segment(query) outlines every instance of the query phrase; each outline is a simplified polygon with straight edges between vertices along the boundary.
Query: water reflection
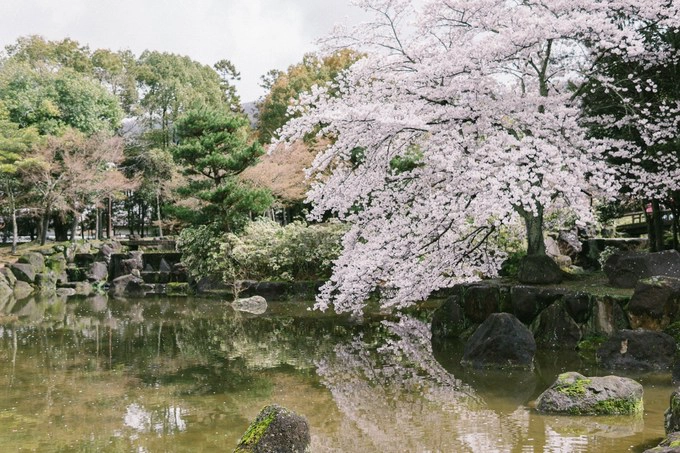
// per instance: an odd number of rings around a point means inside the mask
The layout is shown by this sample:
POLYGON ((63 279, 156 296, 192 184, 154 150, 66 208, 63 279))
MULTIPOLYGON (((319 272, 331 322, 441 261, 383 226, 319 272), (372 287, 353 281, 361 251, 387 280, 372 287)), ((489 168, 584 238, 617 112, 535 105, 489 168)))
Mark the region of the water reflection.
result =
POLYGON ((232 448, 251 420, 264 405, 277 402, 307 416, 311 424, 314 452, 581 451, 623 451, 655 441, 663 435, 663 414, 671 389, 669 376, 646 377, 646 419, 538 416, 528 405, 565 367, 598 373, 573 355, 539 357, 535 372, 474 372, 458 366, 463 345, 452 343, 431 345, 428 322, 406 316, 394 319, 376 318, 361 324, 343 317, 306 311, 304 304, 273 304, 263 317, 238 313, 219 301, 188 299, 111 300, 98 296, 80 299, 36 298, 6 303, 0 314, 0 423, 0 451, 11 451, 18 445, 27 450, 52 451, 212 451, 232 448))

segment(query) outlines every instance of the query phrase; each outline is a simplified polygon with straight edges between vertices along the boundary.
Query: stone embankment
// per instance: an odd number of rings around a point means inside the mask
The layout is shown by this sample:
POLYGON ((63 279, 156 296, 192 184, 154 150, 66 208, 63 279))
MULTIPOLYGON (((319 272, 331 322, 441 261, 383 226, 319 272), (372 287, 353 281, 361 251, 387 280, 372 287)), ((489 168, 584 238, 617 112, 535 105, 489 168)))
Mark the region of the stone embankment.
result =
POLYGON ((150 253, 139 251, 126 252, 120 243, 112 241, 94 245, 90 243, 78 244, 59 244, 21 255, 16 262, 0 269, 0 307, 5 307, 9 302, 25 299, 31 296, 56 294, 63 297, 78 296, 89 296, 108 292, 113 297, 142 296, 152 294, 185 295, 189 293, 188 273, 180 261, 181 255, 175 252, 157 251, 150 253))

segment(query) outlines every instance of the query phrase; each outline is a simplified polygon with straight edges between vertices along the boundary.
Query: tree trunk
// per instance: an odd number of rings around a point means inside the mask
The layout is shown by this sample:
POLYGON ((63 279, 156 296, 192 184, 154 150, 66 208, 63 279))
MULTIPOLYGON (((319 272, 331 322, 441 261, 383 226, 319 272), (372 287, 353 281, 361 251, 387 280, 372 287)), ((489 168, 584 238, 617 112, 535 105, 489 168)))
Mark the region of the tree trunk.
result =
POLYGON ((658 200, 652 200, 652 222, 654 233, 654 251, 659 252, 664 250, 664 246, 663 221, 661 209, 660 204, 658 200))
POLYGON ((158 225, 159 236, 162 240, 163 237, 162 220, 161 214, 160 195, 158 191, 156 193, 156 206, 158 225))
POLYGON ((100 238, 100 209, 96 207, 95 214, 95 240, 99 240, 100 238))
POLYGON ((107 217, 108 215, 107 230, 107 238, 111 239, 112 235, 113 228, 112 219, 112 200, 110 196, 108 199, 108 210, 107 217))
POLYGON ((543 234, 543 210, 542 206, 538 206, 537 213, 528 212, 521 208, 517 209, 524 220, 527 238, 527 255, 545 255, 546 253, 545 244, 543 234))
POLYGON ((13 233, 11 253, 14 255, 17 253, 18 237, 18 229, 16 211, 16 205, 15 207, 13 196, 12 196, 11 200, 12 222, 13 227, 12 235, 13 233))
POLYGON ((70 232, 71 238, 71 243, 75 243, 77 239, 77 231, 79 216, 81 216, 77 213, 74 213, 72 222, 71 223, 71 234, 70 232))
POLYGON ((42 216, 40 221, 41 225, 40 238, 40 245, 45 245, 47 237, 49 224, 50 214, 51 209, 46 209, 42 216))

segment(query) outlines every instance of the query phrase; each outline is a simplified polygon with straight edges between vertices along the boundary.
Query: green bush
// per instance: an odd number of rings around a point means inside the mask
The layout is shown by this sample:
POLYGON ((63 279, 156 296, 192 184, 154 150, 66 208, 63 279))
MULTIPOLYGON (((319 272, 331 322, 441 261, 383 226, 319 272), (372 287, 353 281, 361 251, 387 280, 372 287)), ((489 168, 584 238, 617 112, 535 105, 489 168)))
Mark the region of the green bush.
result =
POLYGON ((286 281, 326 279, 330 276, 333 262, 340 254, 342 236, 346 230, 344 226, 337 222, 311 225, 297 221, 283 227, 267 218, 249 223, 241 234, 219 234, 206 225, 184 230, 180 235, 179 246, 183 254, 183 261, 194 277, 221 276, 225 283, 232 284, 239 280, 263 280, 286 281))

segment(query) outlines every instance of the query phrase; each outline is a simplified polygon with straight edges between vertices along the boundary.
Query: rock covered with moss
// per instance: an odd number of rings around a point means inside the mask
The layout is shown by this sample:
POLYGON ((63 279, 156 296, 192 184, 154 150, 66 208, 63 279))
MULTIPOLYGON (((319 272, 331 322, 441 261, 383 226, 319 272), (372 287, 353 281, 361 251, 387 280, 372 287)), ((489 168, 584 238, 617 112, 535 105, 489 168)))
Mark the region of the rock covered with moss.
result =
POLYGON ((641 413, 643 409, 643 386, 632 379, 616 376, 594 377, 587 377, 575 372, 568 372, 559 375, 555 383, 539 396, 536 407, 539 412, 572 415, 632 415, 641 413))
POLYGON ((310 439, 309 427, 306 419, 278 405, 269 405, 262 409, 254 421, 240 439, 234 453, 305 453, 309 451, 310 439))
POLYGON ((643 453, 680 453, 680 432, 674 432, 676 433, 671 433, 656 447, 647 450, 643 453))

